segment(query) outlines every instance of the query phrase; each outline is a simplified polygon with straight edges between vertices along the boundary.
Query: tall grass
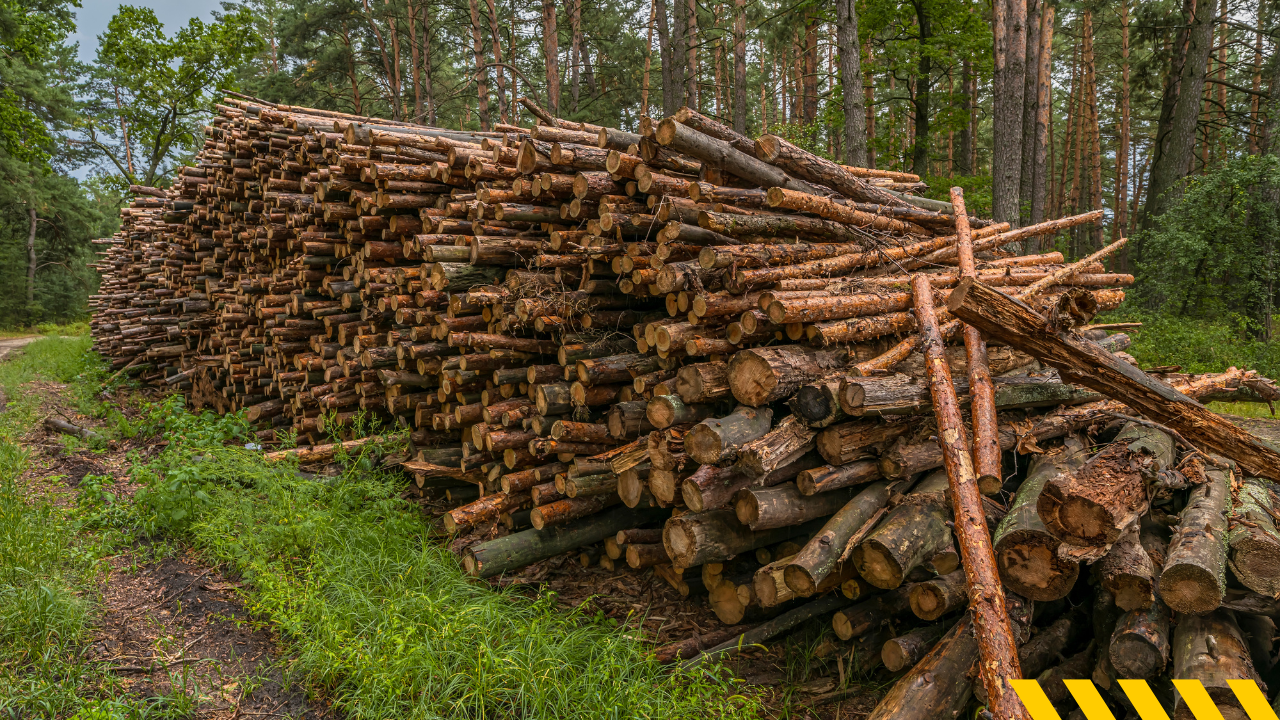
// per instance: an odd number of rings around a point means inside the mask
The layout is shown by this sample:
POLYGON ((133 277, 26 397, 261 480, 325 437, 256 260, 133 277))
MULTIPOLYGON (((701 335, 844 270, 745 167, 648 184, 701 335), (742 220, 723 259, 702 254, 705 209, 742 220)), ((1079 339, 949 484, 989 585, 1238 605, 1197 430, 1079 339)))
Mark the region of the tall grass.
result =
POLYGON ((344 715, 353 718, 672 718, 757 716, 758 706, 708 674, 671 674, 646 656, 646 646, 610 621, 561 608, 551 594, 531 599, 515 591, 495 591, 466 577, 451 552, 425 537, 422 517, 398 497, 398 480, 360 468, 362 463, 339 477, 307 479, 286 464, 264 465, 260 453, 225 446, 176 443, 139 475, 158 493, 168 492, 170 469, 179 467, 210 496, 190 530, 195 544, 216 559, 234 565, 253 588, 246 596, 251 609, 277 626, 297 658, 291 670, 324 688, 344 715))

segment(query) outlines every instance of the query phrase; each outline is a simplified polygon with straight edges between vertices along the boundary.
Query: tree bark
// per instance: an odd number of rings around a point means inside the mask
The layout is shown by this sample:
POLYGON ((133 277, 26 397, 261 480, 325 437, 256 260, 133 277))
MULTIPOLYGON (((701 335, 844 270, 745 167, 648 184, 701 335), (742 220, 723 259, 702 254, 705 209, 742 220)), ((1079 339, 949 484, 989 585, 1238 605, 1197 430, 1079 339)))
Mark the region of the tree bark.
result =
POLYGON ((912 282, 918 320, 938 425, 939 440, 950 483, 957 539, 963 559, 982 659, 980 673, 995 717, 999 719, 1026 717, 1021 702, 1004 681, 1020 678, 1016 644, 999 579, 985 514, 954 389, 946 362, 933 305, 932 290, 925 275, 916 275, 912 282))
POLYGON ((823 195, 820 189, 806 182, 794 179, 780 169, 735 149, 729 143, 697 131, 668 117, 659 124, 655 137, 659 144, 709 163, 743 179, 765 188, 780 187, 810 194, 823 195))
POLYGON ((1079 471, 1059 474, 1046 483, 1037 501, 1037 511, 1047 530, 1055 536, 1075 546, 1100 547, 1115 543, 1124 531, 1148 510, 1149 504, 1146 487, 1160 472, 1172 468, 1176 456, 1173 438, 1164 432, 1142 424, 1129 423, 1111 445, 1091 458, 1079 471))
POLYGON ((1039 112, 1039 88, 1041 15, 1044 8, 1043 0, 1024 0, 1026 4, 1026 26, 1022 131, 1021 167, 1019 175, 1020 187, 1020 206, 1021 224, 1032 222, 1030 215, 1035 177, 1036 123, 1039 112))
POLYGON ((1221 606, 1226 588, 1227 523, 1226 515, 1231 499, 1231 470, 1214 468, 1206 470, 1204 474, 1208 481, 1194 486, 1169 547, 1159 583, 1161 597, 1170 608, 1180 613, 1203 615, 1221 606))
POLYGON ((654 3, 659 37, 659 49, 662 68, 662 99, 664 115, 669 116, 675 113, 681 107, 676 95, 677 59, 676 54, 673 50, 675 38, 680 35, 680 27, 678 23, 674 35, 669 29, 666 0, 650 0, 654 3))
POLYGON ((1162 674, 1168 661, 1170 652, 1170 624, 1169 611, 1158 600, 1147 607, 1126 612, 1117 622, 1116 627, 1109 640, 1108 650, 1112 666, 1120 677, 1136 679, 1152 679, 1162 674))
POLYGON ((957 570, 911 586, 909 599, 912 612, 921 619, 931 621, 966 605, 968 601, 968 584, 963 570, 957 570))
POLYGON ((912 172, 922 177, 929 175, 930 123, 930 96, 932 77, 932 59, 929 46, 932 35, 932 24, 925 0, 912 0, 917 19, 916 30, 920 46, 917 75, 914 79, 915 90, 912 102, 914 110, 914 127, 915 133, 913 147, 912 172))
POLYGON ((1047 530, 1036 510, 1037 503, 1046 484, 1060 474, 1072 472, 1084 464, 1086 454, 1079 440, 1069 439, 1061 452, 1052 455, 1040 454, 1032 460, 1026 477, 1011 503, 1008 514, 1002 519, 994 534, 993 543, 1001 578, 1009 589, 1035 601, 1050 601, 1065 597, 1074 585, 1079 573, 1079 563, 1062 559, 1057 552, 1062 542, 1047 530))
MULTIPOLYGON (((984 338, 974 327, 965 325, 964 332, 973 433, 972 451, 974 469, 980 488, 998 488, 1001 484, 1001 451, 999 447, 995 397, 988 360, 987 346, 984 338)), ((962 188, 952 187, 951 192, 953 211, 956 220, 958 269, 960 277, 976 277, 972 241, 962 188)))
POLYGON ((1019 204, 1026 49, 1026 0, 995 0, 993 7, 994 64, 993 81, 993 152, 992 156, 993 178, 993 217, 998 222, 1007 222, 1016 226, 1019 222, 1019 204))
MULTIPOLYGON (((926 202, 914 198, 909 202, 881 188, 876 187, 837 164, 812 154, 775 135, 764 135, 756 140, 755 147, 756 156, 762 160, 808 181, 831 187, 852 200, 885 205, 892 207, 909 207, 917 203, 925 203, 918 206, 934 209, 937 201, 926 202)), ((777 184, 764 187, 779 187, 821 195, 825 194, 777 184)))
POLYGON ((1167 542, 1157 534, 1155 529, 1134 524, 1128 528, 1096 566, 1096 571, 1101 583, 1113 596, 1118 607, 1126 611, 1148 608, 1155 601, 1156 577, 1163 565, 1167 542))
POLYGON ((810 540, 801 551, 791 558, 784 570, 784 580, 791 589, 802 595, 808 595, 834 571, 844 554, 849 540, 865 526, 887 504, 890 494, 889 483, 880 482, 869 486, 851 499, 825 523, 821 530, 810 540))
POLYGON ((749 349, 738 352, 730 361, 728 368, 729 384, 734 397, 741 403, 753 407, 759 407, 791 396, 804 384, 843 366, 847 359, 847 350, 824 351, 793 345, 749 349))
POLYGON ((29 229, 26 245, 27 259, 26 277, 27 281, 26 286, 27 312, 31 312, 35 302, 35 279, 37 264, 36 248, 35 244, 38 218, 37 211, 34 207, 28 207, 29 229))
POLYGON ((564 528, 553 527, 546 530, 531 529, 472 546, 463 554, 463 565, 468 574, 480 578, 492 577, 562 553, 580 547, 601 541, 620 530, 660 520, 670 512, 659 509, 633 509, 624 507, 611 509, 564 528))
POLYGON ((477 0, 469 0, 469 6, 475 68, 474 79, 477 85, 478 97, 478 110, 482 131, 488 131, 491 125, 488 102, 487 73, 482 38, 477 0))
POLYGON ((836 0, 837 22, 837 44, 839 55, 839 80, 841 84, 844 115, 844 154, 845 164, 860 167, 868 167, 866 116, 856 0, 836 0))
POLYGON ((1207 61, 1213 45, 1213 31, 1217 15, 1217 0, 1200 0, 1196 2, 1184 2, 1184 20, 1188 26, 1185 35, 1180 33, 1176 45, 1181 46, 1185 37, 1185 47, 1175 47, 1177 76, 1168 85, 1152 154, 1146 201, 1143 208, 1140 226, 1144 229, 1154 228, 1157 219, 1177 197, 1176 186, 1190 170, 1197 137, 1196 131, 1199 119, 1207 69, 1207 61))
POLYGON ((555 0, 542 0, 543 55, 546 79, 548 110, 554 116, 558 116, 560 111, 560 74, 558 64, 559 55, 558 42, 557 15, 555 0))
MULTIPOLYGON (((1209 698, 1224 717, 1234 720, 1248 718, 1229 682, 1233 680, 1255 681, 1264 687, 1249 657, 1249 651, 1231 611, 1219 610, 1204 616, 1187 615, 1180 618, 1173 635, 1173 677, 1184 680, 1197 681, 1208 693, 1209 698)), ((1175 698, 1173 720, 1193 720, 1196 716, 1179 693, 1175 698)))
POLYGON ((762 436, 769 431, 773 413, 768 409, 759 409, 740 406, 733 413, 721 419, 707 418, 696 425, 684 436, 685 452, 697 463, 717 465, 735 461, 741 446, 762 436))
POLYGON ((736 132, 746 134, 746 128, 746 19, 745 0, 734 0, 733 20, 734 60, 733 103, 733 128, 736 132))
POLYGON ((1277 520, 1280 515, 1280 487, 1269 480, 1261 478, 1246 478, 1237 495, 1237 501, 1232 511, 1233 523, 1228 535, 1231 569, 1246 587, 1268 596, 1280 596, 1280 529, 1277 520))
POLYGON ((872 585, 886 589, 898 588, 912 570, 923 565, 939 552, 952 546, 952 537, 947 525, 946 473, 938 471, 929 475, 906 497, 904 502, 893 508, 866 538, 853 550, 852 557, 862 577, 872 585))
POLYGON ((756 532, 739 522, 733 509, 721 508, 700 513, 686 514, 668 521, 664 529, 664 543, 674 565, 681 568, 694 567, 709 562, 726 560, 745 551, 777 543, 800 534, 806 534, 818 529, 822 524, 808 524, 796 527, 788 527, 756 532))
POLYGON ((1052 141, 1050 130, 1052 110, 1052 52, 1056 7, 1046 1, 1041 12, 1039 65, 1037 73, 1035 126, 1034 131, 1030 221, 1034 224, 1043 221, 1046 215, 1046 207, 1052 169, 1048 161, 1049 146, 1052 141))
POLYGON ((814 495, 802 495, 793 483, 784 483, 770 488, 748 488, 738 492, 735 501, 735 511, 740 522, 755 530, 763 530, 796 525, 817 518, 825 518, 844 506, 854 496, 851 488, 814 495))
POLYGON ((1208 410, 1194 400, 1070 331, 1055 332, 1044 318, 1025 305, 979 283, 963 280, 949 296, 948 306, 955 315, 992 337, 1021 350, 1058 369, 1064 380, 1089 387, 1127 404, 1147 417, 1178 431, 1189 441, 1230 458, 1238 463, 1250 474, 1280 477, 1280 454, 1253 436, 1208 410))

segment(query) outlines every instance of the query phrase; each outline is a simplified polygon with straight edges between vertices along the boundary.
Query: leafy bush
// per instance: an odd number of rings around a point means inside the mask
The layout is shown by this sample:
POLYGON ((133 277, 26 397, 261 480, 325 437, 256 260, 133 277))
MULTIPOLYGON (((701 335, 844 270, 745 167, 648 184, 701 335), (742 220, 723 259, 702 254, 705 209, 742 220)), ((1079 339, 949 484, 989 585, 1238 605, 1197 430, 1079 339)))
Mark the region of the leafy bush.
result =
POLYGON ((1241 156, 1202 175, 1188 176, 1180 199, 1158 221, 1157 229, 1136 236, 1134 249, 1139 281, 1134 294, 1135 303, 1150 312, 1223 321, 1233 327, 1240 325, 1251 335, 1269 336, 1277 295, 1280 291, 1280 248, 1276 247, 1280 236, 1280 158, 1270 155, 1241 156))

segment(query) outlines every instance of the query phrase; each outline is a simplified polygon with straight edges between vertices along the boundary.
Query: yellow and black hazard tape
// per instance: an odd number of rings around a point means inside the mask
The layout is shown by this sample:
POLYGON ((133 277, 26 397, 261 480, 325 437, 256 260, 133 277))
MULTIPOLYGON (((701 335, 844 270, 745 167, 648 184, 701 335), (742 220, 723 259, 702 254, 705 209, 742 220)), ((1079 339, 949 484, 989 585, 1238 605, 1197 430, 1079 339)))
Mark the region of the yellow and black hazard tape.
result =
MULTIPOLYGON (((1196 720, 1222 720, 1223 716, 1200 681, 1174 679, 1173 683, 1181 698, 1196 720)), ((1122 679, 1117 682, 1142 720, 1169 720, 1169 716, 1160 704, 1146 681, 1133 679, 1122 679)), ((1065 685, 1088 720, 1116 720, 1092 681, 1086 679, 1064 680, 1065 685)), ((1268 703, 1259 686, 1253 680, 1227 680, 1241 707, 1251 720, 1278 720, 1277 715, 1268 703)), ((1032 720, 1062 720, 1035 679, 1009 680, 1032 720)))

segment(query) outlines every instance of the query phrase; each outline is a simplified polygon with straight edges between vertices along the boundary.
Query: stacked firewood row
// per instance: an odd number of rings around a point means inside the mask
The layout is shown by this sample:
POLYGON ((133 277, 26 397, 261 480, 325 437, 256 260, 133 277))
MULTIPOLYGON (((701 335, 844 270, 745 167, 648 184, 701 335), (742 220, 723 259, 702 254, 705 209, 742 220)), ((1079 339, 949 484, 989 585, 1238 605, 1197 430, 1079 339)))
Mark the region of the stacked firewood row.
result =
MULTIPOLYGON (((440 529, 460 538, 465 569, 479 578, 506 575, 563 554, 619 572, 653 572, 692 602, 707 603, 726 628, 658 650, 663 661, 722 655, 818 618, 829 621, 862 671, 905 674, 874 713, 883 718, 959 712, 984 694, 970 604, 969 540, 956 530, 943 417, 930 367, 930 331, 951 344, 934 353, 975 423, 989 415, 996 471, 975 476, 1024 676, 1048 675, 1051 701, 1069 702, 1061 678, 1094 677, 1121 708, 1117 678, 1262 677, 1271 670, 1270 634, 1261 634, 1274 588, 1280 502, 1268 481, 1244 478, 1216 448, 1208 453, 1073 375, 1043 365, 1013 340, 968 353, 959 315, 931 306, 962 302, 974 281, 1024 301, 1020 306, 1124 359, 1128 327, 1090 325, 1096 313, 1119 306, 1132 276, 1107 272, 1097 257, 1066 265, 1060 252, 1030 252, 1044 237, 1100 219, 1095 212, 1014 230, 912 194, 924 186, 914 175, 840 166, 769 134, 753 141, 688 108, 632 133, 557 119, 528 102, 540 125, 477 134, 229 97, 207 129, 204 147, 167 190, 140 188, 99 262, 102 292, 93 298, 95 345, 117 371, 187 394, 193 406, 243 412, 268 446, 293 436, 300 447, 275 453, 317 463, 396 431, 409 433, 414 491, 445 503, 440 529), (971 377, 991 391, 970 394, 971 377)), ((1272 386, 1249 371, 1191 377, 1166 368, 1161 378, 1194 399, 1274 399, 1272 386)))

